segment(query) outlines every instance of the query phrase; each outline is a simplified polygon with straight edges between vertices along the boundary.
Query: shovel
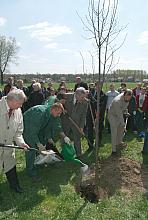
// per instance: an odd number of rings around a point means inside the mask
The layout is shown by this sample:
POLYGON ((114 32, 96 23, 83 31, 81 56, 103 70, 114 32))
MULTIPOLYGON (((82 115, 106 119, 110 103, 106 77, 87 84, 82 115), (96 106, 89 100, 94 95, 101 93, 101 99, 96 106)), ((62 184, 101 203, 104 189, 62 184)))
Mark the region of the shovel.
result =
POLYGON ((81 134, 83 139, 84 137, 91 146, 91 143, 87 136, 84 134, 85 133, 81 131, 80 128, 74 120, 69 116, 70 117, 68 117, 72 124, 73 124, 80 134, 80 136, 81 134))
MULTIPOLYGON (((37 150, 39 149, 33 148, 29 148, 26 150, 33 151, 31 150, 38 152, 40 154, 44 155, 48 155, 51 154, 49 155, 54 154, 52 152, 44 150, 42 151, 37 150)), ((24 148, 19 146, 9 145, 5 145, 1 143, 0 142, 0 147, 8 148, 19 149, 24 150, 24 148)))
MULTIPOLYGON (((129 117, 126 117, 125 126, 125 130, 127 128, 128 118, 129 117)), ((125 138, 127 131, 124 131, 123 137, 125 138)))

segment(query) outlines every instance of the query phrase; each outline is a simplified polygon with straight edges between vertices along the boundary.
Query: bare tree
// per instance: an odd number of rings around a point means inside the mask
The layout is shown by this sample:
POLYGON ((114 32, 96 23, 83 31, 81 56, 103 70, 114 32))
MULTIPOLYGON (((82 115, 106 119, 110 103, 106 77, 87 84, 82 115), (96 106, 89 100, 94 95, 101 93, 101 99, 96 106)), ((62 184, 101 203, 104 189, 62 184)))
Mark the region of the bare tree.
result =
POLYGON ((4 36, 0 36, 0 70, 1 84, 3 84, 4 78, 4 74, 8 69, 10 63, 15 63, 17 58, 16 55, 18 51, 18 48, 15 38, 9 37, 11 38, 7 38, 4 36))
POLYGON ((96 167, 95 171, 96 181, 96 185, 97 185, 99 169, 100 169, 99 162, 99 148, 101 144, 101 140, 99 138, 99 130, 100 124, 99 126, 100 108, 100 93, 102 89, 104 81, 105 81, 105 75, 109 73, 112 70, 114 62, 114 55, 117 50, 121 47, 124 42, 125 38, 119 46, 117 46, 117 38, 121 32, 126 28, 124 27, 118 27, 117 18, 116 19, 117 16, 118 0, 89 0, 88 15, 85 16, 85 19, 80 18, 84 26, 85 32, 86 30, 88 35, 89 33, 89 37, 86 38, 89 39, 93 42, 93 46, 95 47, 95 52, 94 57, 95 55, 97 62, 94 64, 97 66, 98 70, 98 78, 99 88, 97 92, 97 102, 96 125, 95 131, 96 135, 96 146, 95 155, 96 167))
POLYGON ((91 52, 92 51, 89 51, 91 58, 92 62, 91 63, 92 68, 93 80, 94 83, 95 79, 94 77, 95 75, 95 70, 94 57, 91 52))
POLYGON ((83 69, 82 70, 84 75, 85 71, 85 61, 83 56, 80 50, 80 54, 82 59, 82 65, 83 69))

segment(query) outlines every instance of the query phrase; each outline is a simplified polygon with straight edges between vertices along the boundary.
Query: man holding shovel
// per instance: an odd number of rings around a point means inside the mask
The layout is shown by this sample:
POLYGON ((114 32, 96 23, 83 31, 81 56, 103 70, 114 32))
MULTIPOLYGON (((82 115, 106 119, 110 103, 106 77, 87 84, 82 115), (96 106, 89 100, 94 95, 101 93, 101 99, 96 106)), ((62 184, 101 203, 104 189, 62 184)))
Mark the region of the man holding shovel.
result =
POLYGON ((64 133, 68 136, 74 141, 74 145, 76 152, 76 156, 79 157, 80 157, 82 152, 81 147, 81 138, 84 134, 84 132, 83 131, 86 120, 87 107, 88 105, 86 98, 86 92, 85 88, 81 87, 80 87, 76 89, 75 93, 66 93, 66 98, 64 106, 64 112, 61 116, 62 126, 64 133))
MULTIPOLYGON (((50 107, 51 106, 41 105, 35 106, 26 111, 24 115, 24 133, 23 133, 26 143, 31 147, 39 149, 41 151, 45 150, 45 147, 44 147, 47 143, 52 144, 53 142, 53 137, 54 139, 57 134, 60 134, 63 138, 65 143, 69 143, 71 141, 70 140, 62 131, 60 117, 59 117, 63 111, 63 107, 61 103, 55 103, 50 107)), ((38 177, 36 168, 34 164, 35 159, 36 155, 36 151, 29 151, 27 152, 26 153, 26 165, 27 171, 29 175, 32 179, 35 182, 40 180, 40 178, 38 177)))
POLYGON ((132 91, 128 89, 123 93, 122 93, 114 98, 109 108, 108 112, 108 116, 110 124, 111 130, 111 135, 112 149, 112 153, 114 156, 117 152, 117 146, 121 145, 122 143, 123 138, 124 134, 124 131, 126 131, 126 122, 125 124, 123 115, 125 112, 127 108, 132 97, 132 91))
POLYGON ((15 152, 13 148, 6 148, 5 145, 14 145, 13 141, 14 142, 21 147, 25 149, 24 150, 28 148, 28 146, 25 142, 22 136, 23 130, 23 119, 20 107, 21 108, 23 104, 26 99, 26 97, 23 91, 19 89, 13 89, 13 90, 9 92, 7 96, 2 97, 0 101, 0 123, 1 127, 0 132, 0 144, 1 142, 0 149, 0 173, 2 169, 3 170, 9 183, 11 189, 16 192, 18 193, 22 193, 23 191, 19 184, 19 183, 16 171, 16 167, 15 152))

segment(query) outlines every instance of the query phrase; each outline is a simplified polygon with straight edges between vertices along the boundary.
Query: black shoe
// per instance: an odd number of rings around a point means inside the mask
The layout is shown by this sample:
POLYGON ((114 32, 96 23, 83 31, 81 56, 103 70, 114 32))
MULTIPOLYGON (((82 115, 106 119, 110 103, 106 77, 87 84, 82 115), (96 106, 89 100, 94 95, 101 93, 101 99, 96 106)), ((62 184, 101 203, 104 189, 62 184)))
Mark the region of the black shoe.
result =
POLYGON ((115 152, 114 150, 112 153, 112 156, 116 156, 117 154, 116 150, 115 152))
POLYGON ((142 150, 141 153, 144 155, 148 155, 148 152, 146 152, 142 150))
POLYGON ((81 160, 83 156, 82 154, 79 155, 78 156, 77 154, 76 159, 81 160))
POLYGON ((11 189, 15 192, 20 194, 24 192, 24 190, 19 186, 15 186, 17 187, 11 187, 11 189))

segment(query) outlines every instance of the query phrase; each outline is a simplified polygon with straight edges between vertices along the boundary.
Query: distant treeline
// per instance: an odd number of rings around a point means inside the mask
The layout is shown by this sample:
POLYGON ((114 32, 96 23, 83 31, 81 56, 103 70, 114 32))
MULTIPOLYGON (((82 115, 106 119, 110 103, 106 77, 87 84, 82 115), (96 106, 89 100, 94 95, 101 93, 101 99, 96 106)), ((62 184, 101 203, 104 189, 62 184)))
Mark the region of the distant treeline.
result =
MULTIPOLYGON (((98 74, 91 74, 93 73, 85 74, 48 74, 50 73, 44 74, 37 73, 35 74, 31 74, 25 73, 27 74, 5 74, 4 77, 4 82, 8 77, 13 76, 15 79, 15 81, 19 79, 23 79, 25 84, 31 82, 31 80, 35 79, 39 81, 43 81, 48 82, 52 81, 57 82, 63 81, 70 82, 75 82, 76 75, 81 77, 83 81, 89 82, 93 82, 98 80, 98 74)), ((119 70, 121 69, 114 71, 107 75, 105 75, 105 81, 112 82, 136 82, 141 81, 144 79, 148 78, 148 74, 146 71, 140 70, 119 70)))

